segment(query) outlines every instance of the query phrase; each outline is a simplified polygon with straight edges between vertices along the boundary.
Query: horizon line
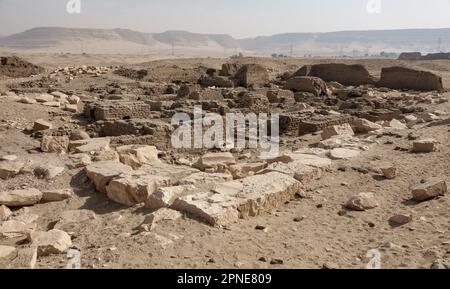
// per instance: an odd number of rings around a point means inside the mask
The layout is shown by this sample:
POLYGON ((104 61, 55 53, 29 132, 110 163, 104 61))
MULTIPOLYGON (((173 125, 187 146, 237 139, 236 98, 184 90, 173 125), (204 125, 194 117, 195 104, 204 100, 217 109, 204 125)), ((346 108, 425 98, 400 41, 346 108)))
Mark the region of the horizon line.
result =
POLYGON ((37 26, 25 30, 7 35, 1 35, 4 37, 8 37, 36 29, 51 28, 73 29, 88 30, 117 30, 121 29, 140 33, 153 35, 154 34, 160 34, 170 32, 185 32, 193 34, 208 35, 224 35, 229 36, 236 40, 253 39, 265 37, 271 37, 279 35, 298 34, 326 34, 346 32, 368 32, 391 31, 395 31, 418 30, 450 30, 450 27, 432 28, 401 28, 379 29, 350 30, 343 30, 320 32, 282 32, 270 35, 259 35, 251 37, 237 38, 231 34, 223 33, 210 33, 194 32, 187 30, 170 29, 165 31, 159 32, 145 32, 128 28, 123 28, 119 27, 113 28, 95 28, 77 27, 55 26, 37 26))

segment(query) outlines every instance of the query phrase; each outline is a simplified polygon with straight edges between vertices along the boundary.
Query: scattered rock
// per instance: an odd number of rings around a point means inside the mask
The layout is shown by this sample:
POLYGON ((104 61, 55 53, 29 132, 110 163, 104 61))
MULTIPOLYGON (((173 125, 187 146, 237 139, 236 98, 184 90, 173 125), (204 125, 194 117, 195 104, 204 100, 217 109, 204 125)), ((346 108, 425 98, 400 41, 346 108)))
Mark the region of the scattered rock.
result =
POLYGON ((342 125, 337 125, 328 127, 323 130, 322 137, 323 140, 326 140, 334 136, 340 136, 344 135, 349 136, 353 136, 354 134, 354 132, 350 124, 344 124, 342 125))
POLYGON ((117 147, 117 151, 120 157, 120 161, 124 164, 131 166, 134 169, 139 169, 142 165, 147 164, 158 164, 162 162, 158 158, 158 151, 155 146, 137 145, 132 145, 128 146, 117 147))
POLYGON ((10 191, 0 192, 0 205, 4 205, 10 207, 19 207, 33 205, 39 202, 42 198, 42 194, 39 190, 35 189, 28 189, 24 190, 16 190, 10 191))
POLYGON ((45 136, 42 138, 41 145, 41 149, 43 152, 52 153, 63 153, 67 152, 69 145, 69 137, 67 136, 45 136))
POLYGON ((135 171, 130 173, 124 174, 113 178, 106 187, 107 196, 113 201, 126 206, 133 206, 147 201, 150 195, 154 193, 159 187, 170 186, 170 179, 167 177, 149 175, 144 172, 135 171))
POLYGON ((446 194, 448 189, 445 181, 441 179, 437 178, 433 178, 425 183, 418 185, 412 189, 412 193, 414 201, 421 202, 426 201, 446 194))
POLYGON ((366 134, 370 132, 379 130, 383 128, 381 125, 377 124, 365 119, 359 118, 353 121, 352 126, 355 132, 361 134, 366 134))
POLYGON ((383 176, 387 179, 395 179, 397 175, 397 168, 393 166, 385 166, 387 167, 382 167, 381 170, 383 174, 383 176))
POLYGON ((411 222, 413 218, 412 215, 399 214, 394 216, 389 219, 389 223, 393 226, 401 226, 407 224, 411 222))
POLYGON ((373 193, 367 192, 369 193, 361 193, 357 195, 350 198, 345 205, 346 208, 351 210, 360 211, 364 211, 378 207, 378 202, 377 202, 373 193))
POLYGON ((90 165, 85 168, 86 174, 94 183, 97 190, 101 192, 106 193, 106 187, 112 179, 124 173, 132 172, 132 168, 119 162, 109 161, 105 162, 98 162, 90 165))
POLYGON ((13 161, 4 161, 0 162, 0 179, 7 179, 15 177, 15 176, 21 172, 25 165, 23 162, 13 161))
POLYGON ((59 189, 61 190, 43 191, 42 195, 43 193, 42 201, 45 202, 56 202, 65 200, 70 198, 73 197, 73 190, 71 189, 59 189))
POLYGON ((428 153, 433 152, 437 150, 437 146, 439 142, 436 139, 432 138, 428 138, 430 139, 425 139, 417 141, 414 142, 412 151, 415 153, 428 153))
POLYGON ((152 194, 148 198, 145 203, 146 207, 152 209, 168 208, 172 205, 176 198, 180 197, 187 194, 190 190, 191 192, 195 190, 195 186, 191 185, 184 185, 186 186, 165 187, 159 188, 152 194))
POLYGON ((42 119, 39 119, 34 122, 34 124, 33 131, 35 132, 47 130, 52 129, 53 127, 51 123, 42 119))
POLYGON ((72 242, 70 237, 65 231, 54 229, 47 232, 32 232, 30 235, 30 240, 33 246, 37 247, 38 256, 45 256, 53 254, 59 254, 63 253, 67 250, 72 246, 72 242))
POLYGON ((398 120, 394 119, 389 123, 389 125, 391 128, 401 130, 408 129, 408 127, 404 124, 398 120))

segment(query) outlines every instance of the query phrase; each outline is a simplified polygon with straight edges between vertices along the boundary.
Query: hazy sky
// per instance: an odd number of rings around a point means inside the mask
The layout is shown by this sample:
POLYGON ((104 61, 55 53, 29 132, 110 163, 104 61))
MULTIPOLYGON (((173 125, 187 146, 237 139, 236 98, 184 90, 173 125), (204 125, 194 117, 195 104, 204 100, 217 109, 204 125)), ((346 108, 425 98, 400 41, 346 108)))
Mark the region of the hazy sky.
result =
POLYGON ((38 26, 53 26, 91 28, 127 28, 145 32, 162 32, 168 30, 185 30, 202 33, 225 33, 239 38, 290 32, 318 32, 348 30, 415 28, 450 28, 450 0, 285 0, 81 0, 81 14, 67 14, 66 5, 69 0, 0 0, 0 35, 7 35, 38 26), (367 13, 367 4, 371 1, 381 1, 381 13, 367 13))

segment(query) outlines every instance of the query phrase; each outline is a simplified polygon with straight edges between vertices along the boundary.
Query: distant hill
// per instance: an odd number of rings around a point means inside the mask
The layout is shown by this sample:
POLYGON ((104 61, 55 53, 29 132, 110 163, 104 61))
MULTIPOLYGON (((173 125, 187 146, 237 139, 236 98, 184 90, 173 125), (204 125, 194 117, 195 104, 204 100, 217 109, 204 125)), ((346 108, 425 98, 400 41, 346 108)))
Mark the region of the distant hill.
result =
POLYGON ((0 50, 19 52, 38 52, 59 53, 63 52, 78 53, 117 53, 140 54, 149 53, 171 55, 173 49, 175 54, 194 56, 220 56, 233 54, 237 51, 241 51, 248 55, 269 55, 273 53, 298 56, 307 54, 329 56, 342 54, 360 56, 367 54, 378 54, 383 51, 399 53, 407 51, 416 51, 424 53, 433 53, 443 51, 450 51, 450 29, 416 29, 394 30, 349 31, 322 33, 289 33, 243 39, 236 39, 231 36, 223 34, 203 34, 184 31, 169 31, 161 33, 149 33, 139 32, 127 29, 90 29, 47 27, 40 27, 28 30, 24 32, 0 38, 0 50))
POLYGON ((90 29, 70 28, 48 27, 41 27, 32 29, 0 39, 0 48, 21 52, 52 52, 57 53, 62 52, 79 53, 83 52, 92 53, 171 53, 173 45, 177 53, 198 54, 215 54, 223 55, 223 49, 239 48, 239 42, 228 35, 219 35, 199 34, 182 31, 170 31, 162 33, 146 33, 125 29, 90 29))
POLYGON ((450 50, 450 29, 416 29, 394 30, 349 31, 322 33, 297 33, 279 34, 271 36, 241 39, 240 44, 243 49, 263 53, 278 52, 290 53, 291 48, 296 53, 329 54, 338 55, 342 53, 350 54, 356 51, 360 55, 366 53, 378 53, 382 51, 391 52, 415 51, 428 52, 437 52, 438 49, 450 50))

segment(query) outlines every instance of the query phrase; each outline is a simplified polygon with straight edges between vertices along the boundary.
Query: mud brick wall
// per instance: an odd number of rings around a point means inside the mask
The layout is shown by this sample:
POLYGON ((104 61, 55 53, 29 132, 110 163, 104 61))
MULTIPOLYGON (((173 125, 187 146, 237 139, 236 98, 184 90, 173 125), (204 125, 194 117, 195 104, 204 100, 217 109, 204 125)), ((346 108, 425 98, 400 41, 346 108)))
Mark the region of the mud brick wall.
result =
POLYGON ((135 119, 137 118, 144 119, 149 117, 151 113, 151 106, 143 102, 118 102, 113 102, 101 104, 97 105, 94 110, 94 116, 96 121, 103 120, 130 119, 135 119))
POLYGON ((293 132, 297 133, 300 125, 300 123, 304 117, 301 117, 297 115, 281 114, 280 117, 280 133, 284 134, 293 132))
POLYGON ((387 109, 377 109, 379 110, 375 110, 369 111, 356 113, 355 115, 361 118, 363 118, 373 122, 382 121, 390 121, 394 119, 399 119, 401 115, 402 114, 400 110, 394 109, 391 110, 387 109))

